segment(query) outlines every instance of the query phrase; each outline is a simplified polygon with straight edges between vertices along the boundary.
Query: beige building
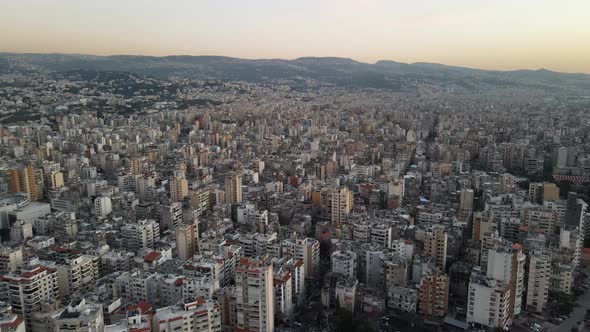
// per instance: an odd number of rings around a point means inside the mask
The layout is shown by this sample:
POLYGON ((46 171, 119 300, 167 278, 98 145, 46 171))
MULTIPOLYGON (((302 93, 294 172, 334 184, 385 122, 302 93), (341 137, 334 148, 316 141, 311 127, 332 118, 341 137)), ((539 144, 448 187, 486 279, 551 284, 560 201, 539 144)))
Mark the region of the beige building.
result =
POLYGON ((225 181, 225 203, 234 205, 242 203, 242 175, 238 173, 233 173, 226 176, 225 181))
POLYGON ((23 253, 21 248, 17 248, 1 247, 0 250, 0 275, 16 272, 20 268, 23 266, 23 253))
POLYGON ((448 235, 445 229, 441 227, 437 227, 425 233, 424 246, 424 255, 435 258, 435 265, 442 271, 446 270, 447 241, 448 235))
POLYGON ((199 223, 195 222, 190 224, 182 224, 178 225, 175 232, 176 236, 176 244, 177 254, 180 259, 186 260, 191 258, 199 252, 199 231, 198 224, 199 223))
POLYGON ((548 298, 549 284, 551 272, 551 255, 542 251, 533 251, 530 253, 529 262, 527 292, 526 305, 529 311, 541 313, 546 309, 548 298))
POLYGON ((329 220, 333 224, 341 224, 351 212, 354 204, 353 198, 353 194, 347 187, 342 187, 338 188, 324 188, 319 192, 312 193, 312 200, 314 205, 319 205, 325 218, 329 220))
POLYGON ((60 188, 64 186, 64 177, 63 173, 58 171, 50 172, 47 176, 47 184, 50 189, 56 189, 60 188))
POLYGON ((77 257, 65 260, 64 264, 57 265, 58 282, 59 290, 59 294, 61 298, 67 298, 74 295, 83 295, 93 289, 99 277, 99 258, 95 256, 86 255, 82 255, 77 257))
POLYGON ((188 180, 184 178, 174 177, 170 182, 170 193, 171 201, 174 202, 181 202, 186 196, 187 198, 189 193, 188 180))
POLYGON ((35 201, 43 199, 43 178, 41 169, 37 170, 31 165, 28 165, 8 170, 7 173, 9 179, 8 188, 10 192, 15 193, 21 192, 29 194, 31 200, 35 201))

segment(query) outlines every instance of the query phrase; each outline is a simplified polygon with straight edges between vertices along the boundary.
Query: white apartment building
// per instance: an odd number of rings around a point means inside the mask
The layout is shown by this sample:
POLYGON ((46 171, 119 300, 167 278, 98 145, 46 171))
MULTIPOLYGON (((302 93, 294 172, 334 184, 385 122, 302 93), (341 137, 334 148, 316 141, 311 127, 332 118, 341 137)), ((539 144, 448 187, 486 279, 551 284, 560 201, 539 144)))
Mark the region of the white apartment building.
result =
POLYGON ((124 244, 129 250, 136 251, 142 249, 153 248, 155 244, 160 238, 160 228, 158 223, 154 220, 144 219, 145 220, 140 220, 136 223, 125 224, 121 229, 122 237, 123 235, 124 244))
POLYGON ((32 314, 41 310, 41 303, 44 301, 52 301, 58 298, 59 292, 57 270, 44 266, 25 267, 18 273, 12 273, 0 277, 0 300, 11 305, 13 312, 23 317, 28 325, 32 314))
POLYGON ((510 316, 510 286, 506 283, 502 281, 487 277, 486 274, 476 267, 473 271, 469 282, 467 316, 467 323, 471 326, 482 328, 497 328, 507 330, 512 323, 510 316))
POLYGON ((153 317, 152 327, 154 332, 174 332, 178 331, 187 332, 222 332, 221 311, 221 307, 214 301, 210 300, 206 300, 202 297, 198 297, 195 301, 187 302, 177 305, 157 309, 153 317))
POLYGON ((266 266, 263 262, 252 260, 248 258, 242 258, 236 268, 236 298, 237 328, 245 330, 274 332, 274 315, 275 306, 274 301, 273 274, 273 270, 272 266, 266 266))
POLYGON ((529 311, 533 311, 538 313, 542 313, 546 307, 548 299, 549 284, 551 272, 551 257, 548 253, 540 251, 532 251, 530 255, 528 276, 527 291, 527 295, 526 304, 529 311))
POLYGON ((58 282, 59 290, 59 294, 61 298, 66 298, 75 295, 82 295, 90 291, 94 288, 96 282, 99 278, 99 258, 95 256, 86 255, 82 255, 77 257, 65 260, 64 264, 57 265, 58 282))

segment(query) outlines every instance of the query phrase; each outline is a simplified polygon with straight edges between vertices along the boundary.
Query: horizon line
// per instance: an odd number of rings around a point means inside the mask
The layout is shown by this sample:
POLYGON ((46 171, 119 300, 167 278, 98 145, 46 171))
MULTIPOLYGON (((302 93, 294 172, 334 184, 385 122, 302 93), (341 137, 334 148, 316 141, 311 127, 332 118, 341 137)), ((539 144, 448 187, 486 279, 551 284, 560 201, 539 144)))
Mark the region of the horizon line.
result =
POLYGON ((406 65, 427 64, 466 69, 499 72, 532 71, 546 71, 559 74, 580 75, 590 75, 590 72, 580 72, 558 71, 544 67, 536 68, 491 69, 489 68, 476 67, 425 61, 407 62, 398 61, 390 59, 382 59, 372 62, 349 57, 324 55, 324 56, 313 55, 288 58, 256 57, 257 58, 247 57, 240 57, 225 55, 203 54, 173 54, 159 55, 128 53, 124 54, 122 53, 102 54, 80 53, 56 52, 24 52, 4 51, 0 50, 0 54, 31 55, 54 55, 77 56, 112 57, 150 57, 154 58, 177 57, 211 57, 226 58, 251 61, 274 61, 278 60, 289 61, 294 61, 307 58, 326 59, 330 58, 335 59, 349 60, 355 62, 363 64, 374 65, 380 62, 393 62, 399 64, 406 65))

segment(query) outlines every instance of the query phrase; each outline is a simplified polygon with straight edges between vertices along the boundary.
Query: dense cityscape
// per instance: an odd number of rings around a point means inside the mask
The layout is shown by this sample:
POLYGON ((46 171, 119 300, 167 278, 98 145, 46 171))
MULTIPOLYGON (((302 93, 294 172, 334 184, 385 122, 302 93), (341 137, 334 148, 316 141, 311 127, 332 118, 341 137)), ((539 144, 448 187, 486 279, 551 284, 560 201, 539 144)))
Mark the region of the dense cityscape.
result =
POLYGON ((172 75, 161 76, 125 70, 51 70, 8 56, 0 73, 0 331, 209 331, 459 331, 463 330, 566 331, 583 329, 590 298, 587 281, 590 239, 590 214, 586 203, 590 197, 590 98, 576 92, 552 91, 545 86, 487 85, 476 94, 464 85, 407 75, 396 88, 346 85, 319 79, 234 80, 172 75))

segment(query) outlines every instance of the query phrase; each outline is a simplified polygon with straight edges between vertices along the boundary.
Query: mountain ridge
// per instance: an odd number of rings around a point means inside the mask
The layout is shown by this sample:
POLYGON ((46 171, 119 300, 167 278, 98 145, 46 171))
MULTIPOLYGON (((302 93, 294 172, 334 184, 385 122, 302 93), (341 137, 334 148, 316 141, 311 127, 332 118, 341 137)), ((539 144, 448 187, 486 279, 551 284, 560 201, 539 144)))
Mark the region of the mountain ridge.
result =
POLYGON ((354 88, 373 88, 407 92, 426 87, 441 91, 463 92, 472 93, 516 87, 555 94, 567 94, 584 95, 585 91, 590 91, 590 74, 578 73, 562 73, 543 69, 523 69, 507 71, 472 68, 425 62, 406 63, 389 60, 380 60, 373 63, 361 62, 353 59, 340 57, 301 57, 294 59, 244 59, 224 56, 206 55, 179 55, 157 56, 135 55, 98 55, 51 53, 20 53, 0 52, 0 71, 7 71, 28 68, 58 72, 65 72, 74 70, 119 71, 142 74, 165 78, 176 77, 204 80, 241 81, 261 83, 280 82, 284 84, 299 85, 312 84, 340 86, 354 88))

